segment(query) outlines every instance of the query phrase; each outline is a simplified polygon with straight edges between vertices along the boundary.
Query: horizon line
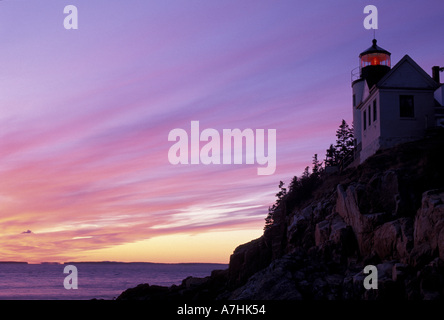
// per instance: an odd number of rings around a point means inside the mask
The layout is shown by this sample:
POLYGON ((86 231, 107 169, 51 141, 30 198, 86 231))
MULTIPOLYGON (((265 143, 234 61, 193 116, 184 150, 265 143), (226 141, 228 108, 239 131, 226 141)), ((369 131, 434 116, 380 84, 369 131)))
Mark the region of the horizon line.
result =
POLYGON ((206 264, 225 265, 229 265, 229 263, 211 262, 158 262, 136 261, 111 261, 107 260, 99 261, 66 261, 62 262, 50 261, 35 262, 21 261, 1 261, 0 259, 0 264, 26 264, 30 265, 43 264, 64 265, 69 264, 78 264, 93 263, 100 264, 98 263, 107 264, 105 263, 112 264, 137 264, 135 263, 142 264, 162 264, 177 265, 182 264, 180 265, 187 264, 206 264))

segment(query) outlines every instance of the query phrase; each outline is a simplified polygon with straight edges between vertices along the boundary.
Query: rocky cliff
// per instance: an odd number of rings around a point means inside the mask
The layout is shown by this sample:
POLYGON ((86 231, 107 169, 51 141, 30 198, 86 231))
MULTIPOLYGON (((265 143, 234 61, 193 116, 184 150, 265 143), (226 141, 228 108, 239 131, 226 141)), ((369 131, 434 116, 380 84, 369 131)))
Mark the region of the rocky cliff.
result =
POLYGON ((228 270, 216 271, 209 277, 202 279, 186 278, 181 285, 161 289, 146 284, 126 291, 117 299, 287 299, 372 300, 399 299, 416 300, 444 298, 444 177, 443 158, 444 138, 442 134, 437 134, 422 141, 412 142, 379 152, 360 166, 323 177, 321 183, 309 197, 295 205, 288 194, 275 210, 273 225, 265 230, 263 236, 235 249, 231 257, 228 270), (366 265, 375 265, 378 271, 378 289, 365 290, 363 283, 365 276, 363 270, 366 265))

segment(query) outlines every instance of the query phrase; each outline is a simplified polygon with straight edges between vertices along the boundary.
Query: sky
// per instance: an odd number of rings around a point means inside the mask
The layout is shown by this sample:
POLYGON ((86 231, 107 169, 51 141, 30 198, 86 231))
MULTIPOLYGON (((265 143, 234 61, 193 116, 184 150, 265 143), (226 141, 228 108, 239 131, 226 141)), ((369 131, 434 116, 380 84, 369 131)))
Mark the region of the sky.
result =
POLYGON ((0 260, 27 261, 31 263, 76 261, 227 262, 236 246, 261 236, 268 209, 274 202, 280 180, 287 184, 310 164, 315 153, 323 160, 327 147, 335 141, 335 132, 343 119, 352 124, 351 71, 358 66, 358 54, 371 46, 374 31, 363 28, 364 7, 371 3, 378 8, 378 45, 391 52, 392 66, 407 53, 429 74, 433 65, 444 65, 443 21, 444 3, 440 0, 384 1, 339 0, 333 1, 261 0, 180 1, 123 0, 3 0, 0 4, 0 260), (190 135, 191 121, 199 121, 200 130, 213 129, 222 135, 224 129, 276 130, 276 170, 271 175, 258 175, 259 164, 171 164, 167 153, 175 143, 167 138, 172 129, 183 129, 190 135), (78 8, 78 29, 64 29, 64 7, 72 4, 78 8))

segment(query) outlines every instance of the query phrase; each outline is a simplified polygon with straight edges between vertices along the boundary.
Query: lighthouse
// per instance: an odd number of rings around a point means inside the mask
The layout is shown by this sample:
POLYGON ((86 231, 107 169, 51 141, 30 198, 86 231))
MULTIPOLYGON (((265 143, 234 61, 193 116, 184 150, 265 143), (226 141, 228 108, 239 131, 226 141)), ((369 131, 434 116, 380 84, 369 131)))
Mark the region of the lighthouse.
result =
POLYGON ((433 96, 440 96, 436 92, 441 86, 437 77, 433 78, 429 75, 410 57, 406 55, 395 65, 391 67, 391 53, 377 45, 377 40, 373 39, 372 46, 359 54, 359 66, 352 71, 353 115, 353 120, 355 143, 354 165, 362 163, 370 156, 380 149, 390 148, 398 144, 423 138, 428 129, 435 127, 439 117, 438 110, 443 107, 433 96))

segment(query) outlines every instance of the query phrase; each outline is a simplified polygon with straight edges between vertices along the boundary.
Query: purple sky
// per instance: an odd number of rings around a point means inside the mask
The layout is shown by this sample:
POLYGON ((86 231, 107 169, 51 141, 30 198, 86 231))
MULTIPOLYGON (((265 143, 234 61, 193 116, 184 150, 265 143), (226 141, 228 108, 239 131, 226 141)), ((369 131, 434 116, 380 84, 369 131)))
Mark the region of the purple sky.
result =
POLYGON ((261 234, 267 209, 274 201, 280 179, 287 184, 294 175, 300 175, 316 152, 322 160, 342 119, 352 123, 350 71, 358 66, 358 54, 370 46, 374 32, 363 28, 364 6, 374 4, 379 12, 378 45, 392 53, 392 66, 407 53, 430 75, 432 65, 444 66, 443 20, 444 4, 443 0, 385 1, 224 1, 124 1, 96 0, 90 1, 24 0, 0 2, 0 164, 0 260, 51 261, 78 260, 203 261, 225 262, 236 245, 261 234), (192 120, 199 121, 201 129, 277 129, 277 167, 274 176, 257 176, 257 165, 171 165, 168 160, 168 133, 177 127, 189 131, 192 120), (76 5, 79 12, 79 30, 65 30, 63 8, 69 4, 76 5))

